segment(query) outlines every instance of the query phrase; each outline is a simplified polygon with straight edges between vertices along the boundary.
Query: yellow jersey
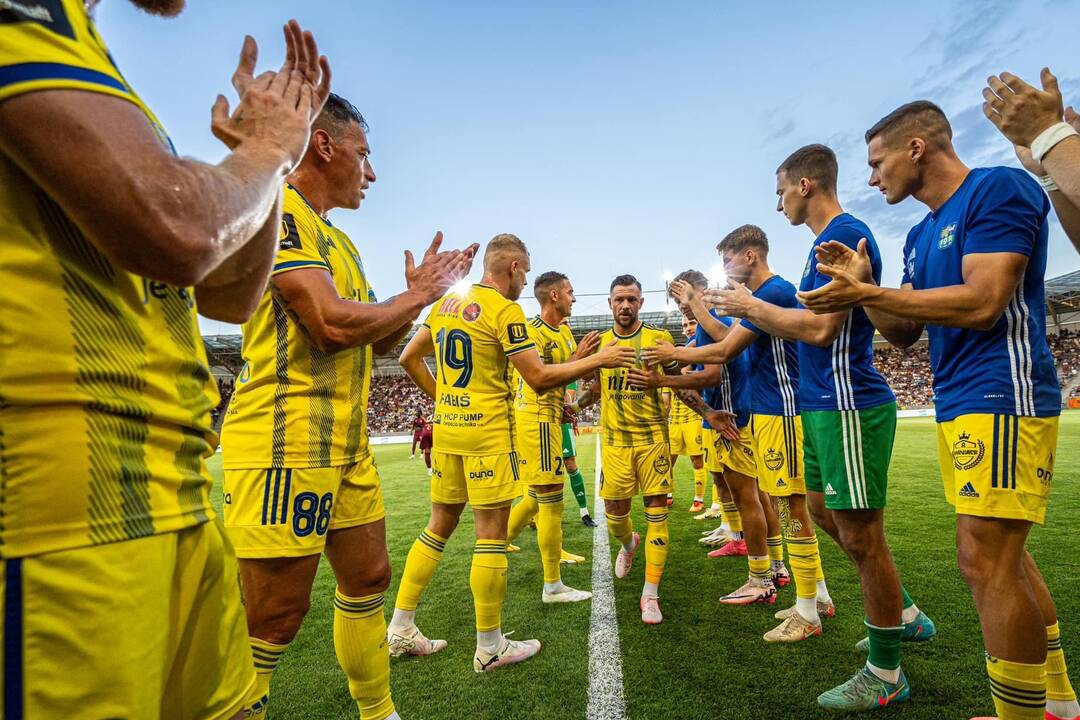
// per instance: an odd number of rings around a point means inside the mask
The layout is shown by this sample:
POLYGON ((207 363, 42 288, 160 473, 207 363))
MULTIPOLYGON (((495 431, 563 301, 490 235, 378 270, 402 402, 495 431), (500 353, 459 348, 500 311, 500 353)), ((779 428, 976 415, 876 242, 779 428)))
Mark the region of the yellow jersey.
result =
MULTIPOLYGON (((626 369, 600 369, 601 405, 601 425, 603 433, 603 441, 606 445, 625 447, 650 445, 668 440, 668 424, 660 389, 637 390, 626 387, 626 369)), ((634 333, 624 336, 617 333, 614 328, 605 331, 600 338, 601 348, 615 340, 618 345, 633 347, 638 353, 637 367, 643 367, 640 349, 654 345, 661 341, 674 342, 671 334, 665 330, 642 323, 634 333)), ((668 374, 678 372, 678 364, 673 362, 661 369, 668 374)))
MULTIPOLYGON (((564 400, 566 393, 566 386, 560 386, 539 394, 530 387, 517 373, 514 386, 516 390, 514 409, 519 417, 533 421, 562 423, 564 400)), ((528 321, 527 330, 530 338, 535 345, 544 363, 549 365, 567 362, 574 353, 577 346, 569 327, 564 324, 554 327, 545 322, 539 315, 528 321)))
POLYGON ((672 425, 681 424, 700 423, 702 418, 682 401, 674 390, 670 391, 671 402, 669 420, 672 425))
POLYGON ((475 283, 464 292, 447 294, 434 305, 424 324, 430 331, 436 348, 435 378, 437 386, 433 430, 433 446, 436 451, 454 455, 488 455, 513 452, 514 448, 512 369, 508 356, 535 348, 521 306, 503 297, 494 287, 475 283))
MULTIPOLYGON (((268 287, 254 315, 242 327, 244 365, 236 380, 234 393, 222 429, 223 468, 230 469, 275 468, 325 468, 352 464, 368 454, 367 408, 372 366, 372 350, 369 345, 327 354, 311 344, 283 302, 268 287)), ((346 234, 317 213, 295 187, 285 185, 279 249, 272 272, 274 276, 304 267, 328 271, 340 298, 361 303, 375 302, 375 295, 365 275, 360 255, 346 234)))
MULTIPOLYGON (((117 267, 85 237, 57 203, 9 159, 0 154, 0 230, 4 254, 0 267, 0 338, 3 345, 0 386, 0 557, 12 558, 167 533, 203 523, 213 514, 208 501, 209 478, 204 460, 216 446, 209 413, 219 400, 198 328, 193 291, 132 274, 117 267)), ((0 102, 29 91, 74 89, 120 97, 139 108, 166 148, 172 149, 164 130, 117 70, 80 0, 7 3, 0 5, 0 102)))

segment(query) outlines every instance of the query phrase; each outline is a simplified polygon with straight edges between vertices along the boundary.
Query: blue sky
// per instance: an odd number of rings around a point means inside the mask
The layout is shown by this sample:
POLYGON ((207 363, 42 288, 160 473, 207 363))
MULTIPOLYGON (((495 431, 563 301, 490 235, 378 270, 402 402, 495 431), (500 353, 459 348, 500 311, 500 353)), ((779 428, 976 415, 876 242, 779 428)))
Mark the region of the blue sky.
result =
MULTIPOLYGON (((981 88, 988 73, 1008 70, 1035 81, 1043 64, 1056 70, 1068 101, 1080 105, 1080 76, 1075 49, 1080 3, 1012 1, 799 4, 694 2, 468 2, 194 1, 180 18, 166 21, 140 13, 124 0, 103 0, 96 13, 99 26, 124 74, 162 119, 182 154, 215 162, 225 151, 209 132, 209 108, 217 92, 233 95, 228 83, 245 32, 259 40, 262 69, 278 66, 283 53, 280 25, 293 15, 314 32, 334 71, 334 90, 353 101, 369 120, 377 181, 360 211, 336 211, 330 217, 354 238, 380 298, 404 289, 402 250, 423 248, 439 228, 450 247, 485 241, 498 232, 515 232, 529 245, 535 273, 554 268, 570 274, 578 293, 605 293, 612 276, 630 271, 649 289, 663 288, 662 272, 716 266, 715 244, 729 230, 746 222, 761 225, 770 236, 772 269, 794 281, 801 273, 811 236, 775 212, 774 168, 790 151, 809 142, 826 142, 839 154, 841 202, 870 225, 883 249, 886 283, 898 283, 903 235, 926 211, 912 199, 891 208, 868 186, 862 131, 899 104, 922 97, 939 103, 952 119, 959 153, 971 165, 1015 163, 1011 149, 981 113, 981 88)), ((1052 231, 1048 277, 1080 268, 1080 259, 1055 223, 1052 231)), ((578 314, 607 312, 604 297, 585 297, 575 307, 578 314)), ((234 327, 204 320, 204 333, 235 331, 234 327)), ((650 294, 645 309, 662 309, 662 297, 650 294)))

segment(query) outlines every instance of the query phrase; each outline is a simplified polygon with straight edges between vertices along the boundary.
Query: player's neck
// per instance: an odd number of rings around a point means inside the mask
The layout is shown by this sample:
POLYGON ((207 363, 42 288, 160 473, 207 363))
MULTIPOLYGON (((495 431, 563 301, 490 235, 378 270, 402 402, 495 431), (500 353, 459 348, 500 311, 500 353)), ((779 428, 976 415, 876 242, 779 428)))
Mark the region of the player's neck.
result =
POLYGON ((812 202, 807 214, 806 223, 816 237, 838 216, 844 212, 836 196, 818 198, 812 202))
POLYGON ((554 304, 549 304, 542 307, 540 313, 541 319, 550 326, 554 328, 558 328, 565 318, 558 310, 554 304))
POLYGON ((643 323, 639 318, 632 325, 627 328, 625 328, 616 321, 613 328, 614 332, 618 335, 625 337, 633 335, 640 329, 643 323))
POLYGON ((331 204, 329 188, 319 175, 307 168, 301 166, 288 176, 287 180, 304 198, 307 202, 321 217, 325 219, 334 206, 331 204))
POLYGON ((764 263, 759 265, 755 265, 749 276, 745 285, 751 292, 755 292, 770 278, 774 275, 770 267, 764 263))
POLYGON ((949 156, 941 155, 935 161, 928 163, 924 166, 919 187, 912 193, 915 198, 927 206, 934 213, 949 200, 965 180, 970 170, 959 158, 954 155, 949 156))
POLYGON ((509 294, 509 278, 498 278, 486 271, 480 282, 480 284, 489 286, 497 290, 504 298, 508 298, 509 294))

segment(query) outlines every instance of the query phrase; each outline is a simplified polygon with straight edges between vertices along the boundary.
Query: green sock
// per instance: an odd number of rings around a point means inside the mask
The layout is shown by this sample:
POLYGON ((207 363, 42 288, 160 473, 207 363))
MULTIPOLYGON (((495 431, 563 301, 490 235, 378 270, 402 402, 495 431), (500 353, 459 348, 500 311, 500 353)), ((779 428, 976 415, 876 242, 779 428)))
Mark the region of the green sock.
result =
POLYGON ((901 645, 903 633, 903 626, 888 628, 883 628, 872 625, 869 621, 864 621, 868 629, 869 645, 869 653, 868 662, 876 667, 888 670, 894 670, 900 667, 901 659, 901 645))
POLYGON ((585 485, 583 476, 579 470, 575 470, 570 476, 570 484, 580 510, 587 508, 587 498, 585 490, 585 485))
POLYGON ((906 590, 903 586, 901 586, 902 600, 904 609, 909 608, 915 604, 913 600, 906 590))

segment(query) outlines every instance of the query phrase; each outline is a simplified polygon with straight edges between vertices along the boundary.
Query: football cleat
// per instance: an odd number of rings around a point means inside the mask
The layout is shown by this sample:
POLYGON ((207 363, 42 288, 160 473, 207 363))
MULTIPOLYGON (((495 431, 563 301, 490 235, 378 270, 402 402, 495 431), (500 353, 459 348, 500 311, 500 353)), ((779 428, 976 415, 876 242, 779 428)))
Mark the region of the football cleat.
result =
MULTIPOLYGON (((930 618, 920 610, 918 614, 913 622, 904 624, 904 631, 902 637, 902 642, 926 642, 932 640, 937 635, 936 626, 930 618)), ((869 652, 869 638, 864 636, 856 645, 856 649, 865 652, 869 652)))
POLYGON ((542 595, 542 602, 546 604, 571 603, 580 602, 592 598, 592 592, 580 590, 565 586, 557 592, 550 593, 545 590, 542 595))
POLYGON ((721 528, 716 528, 715 530, 701 538, 699 542, 704 545, 711 547, 719 547, 729 543, 734 539, 729 533, 721 528))
POLYGON ((703 502, 694 500, 692 504, 688 510, 688 512, 693 513, 698 513, 704 510, 704 506, 703 502))
POLYGON ((820 623, 813 623, 806 620, 797 611, 790 615, 777 627, 767 633, 763 637, 766 643, 796 643, 822 634, 822 627, 820 623))
POLYGON ((667 497, 666 503, 668 507, 672 506, 674 502, 673 496, 669 494, 667 497))
POLYGON ((897 683, 889 683, 875 676, 864 667, 845 683, 821 694, 817 699, 819 704, 826 709, 831 710, 851 712, 869 711, 909 700, 911 695, 910 688, 902 669, 897 683))
POLYGON ((447 640, 431 640, 424 636, 415 625, 408 627, 399 627, 389 626, 387 632, 387 641, 389 652, 392 657, 413 656, 424 656, 433 654, 447 647, 447 640))
POLYGON ((632 566, 634 556, 641 542, 640 534, 637 532, 633 532, 632 549, 628 552, 621 546, 616 559, 614 573, 616 578, 622 579, 627 576, 632 566))
MULTIPOLYGON (((1080 720, 1080 715, 1073 716, 1069 717, 1062 717, 1054 714, 1049 711, 1045 711, 1045 720, 1080 720)), ((997 720, 996 718, 991 720, 997 720)))
POLYGON ((710 508, 698 515, 694 516, 693 520, 701 520, 717 518, 721 517, 721 509, 717 508, 716 509, 710 508))
POLYGON ((514 641, 504 635, 497 651, 493 653, 478 648, 474 657, 473 666, 475 672, 480 673, 489 671, 524 661, 536 655, 541 650, 541 644, 539 640, 514 641))
POLYGON ((571 553, 563 549, 561 552, 560 562, 563 564, 577 564, 585 562, 586 558, 583 556, 571 553))
POLYGON ((595 520, 592 519, 590 515, 587 512, 585 515, 581 516, 582 522, 586 527, 595 528, 598 526, 595 520))
POLYGON ((657 625, 662 622, 663 616, 659 606, 658 597, 652 596, 640 598, 641 618, 643 623, 649 625, 657 625))
POLYGON ((521 548, 520 547, 508 542, 506 546, 506 553, 515 553, 520 552, 521 548))
POLYGON ((748 550, 744 540, 734 540, 719 548, 709 552, 707 556, 711 558, 728 557, 744 557, 748 555, 748 550))
MULTIPOLYGON (((835 606, 832 602, 826 603, 820 601, 816 601, 816 606, 819 617, 834 617, 836 612, 835 606)), ((776 619, 785 620, 793 614, 797 614, 796 606, 793 605, 777 612, 773 615, 776 619)))
POLYGON ((749 605, 758 603, 767 604, 775 604, 777 597, 777 591, 771 580, 750 577, 745 584, 735 591, 720 598, 719 602, 723 604, 736 605, 749 605))
POLYGON ((773 581, 777 588, 785 587, 791 583, 791 576, 785 565, 782 562, 771 571, 773 581))

